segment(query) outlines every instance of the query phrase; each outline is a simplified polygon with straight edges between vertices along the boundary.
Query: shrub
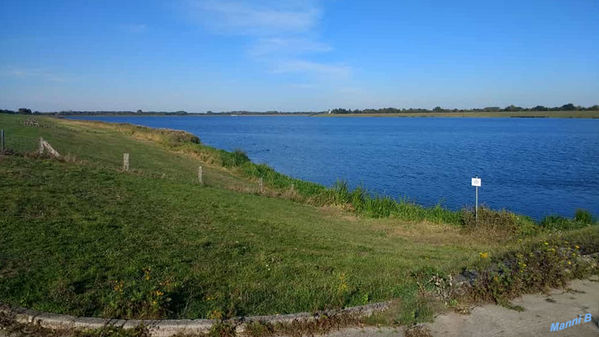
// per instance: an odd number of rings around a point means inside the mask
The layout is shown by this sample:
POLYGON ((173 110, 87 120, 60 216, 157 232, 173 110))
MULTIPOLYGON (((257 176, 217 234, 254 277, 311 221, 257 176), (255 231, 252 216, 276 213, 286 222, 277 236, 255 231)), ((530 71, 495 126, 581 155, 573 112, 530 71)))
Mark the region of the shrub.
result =
POLYGON ((480 300, 492 300, 505 305, 508 299, 533 291, 541 291, 548 287, 559 287, 565 285, 568 279, 581 278, 597 271, 597 262, 591 258, 582 256, 585 250, 589 252, 595 252, 599 247, 594 241, 599 241, 599 230, 584 230, 572 235, 555 236, 550 239, 525 245, 518 249, 493 258, 493 263, 484 265, 477 271, 478 276, 471 291, 474 298, 480 300))
POLYGON ((232 152, 222 151, 220 153, 222 165, 226 167, 237 167, 241 166, 246 163, 250 162, 250 160, 246 153, 239 149, 237 149, 232 152))
POLYGON ((127 282, 115 280, 111 282, 112 291, 108 294, 108 302, 105 310, 104 315, 110 317, 152 319, 165 316, 173 304, 171 298, 177 294, 179 284, 169 279, 158 280, 153 275, 150 268, 144 268, 133 281, 127 282))
POLYGON ((579 209, 575 212, 575 216, 572 219, 557 215, 551 215, 547 216, 541 220, 540 224, 543 228, 553 230, 568 230, 581 228, 589 226, 595 224, 595 220, 591 214, 588 210, 579 209))
POLYGON ((585 224, 592 224, 594 223, 594 219, 592 215, 589 211, 582 209, 577 209, 575 213, 574 220, 580 223, 585 224))
POLYGON ((477 231, 483 231, 489 238, 502 239, 506 239, 516 235, 527 235, 536 232, 536 226, 534 222, 530 217, 520 216, 506 210, 496 211, 483 206, 478 209, 478 221, 476 221, 476 216, 474 210, 468 209, 463 209, 461 213, 462 224, 466 230, 477 231))

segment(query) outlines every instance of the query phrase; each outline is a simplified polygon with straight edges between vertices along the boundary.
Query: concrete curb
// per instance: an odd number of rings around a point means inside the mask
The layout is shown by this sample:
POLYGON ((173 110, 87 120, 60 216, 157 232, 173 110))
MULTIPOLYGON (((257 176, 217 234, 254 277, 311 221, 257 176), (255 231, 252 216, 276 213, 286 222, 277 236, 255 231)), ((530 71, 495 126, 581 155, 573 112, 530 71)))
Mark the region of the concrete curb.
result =
MULTIPOLYGON (((48 313, 22 308, 13 308, 9 306, 0 304, 0 313, 13 316, 17 322, 35 324, 45 328, 60 330, 73 329, 79 330, 92 329, 98 329, 106 327, 116 327, 126 329, 132 329, 143 324, 149 329, 151 336, 156 337, 169 337, 179 333, 188 334, 207 333, 218 320, 200 319, 160 320, 128 320, 86 317, 78 317, 67 315, 48 313)), ((241 333, 245 331, 245 327, 248 323, 257 322, 273 324, 290 324, 296 322, 309 322, 325 316, 348 315, 355 318, 367 317, 376 312, 382 311, 388 308, 391 302, 382 302, 367 305, 335 310, 322 311, 314 313, 305 312, 301 313, 281 315, 238 317, 225 321, 234 326, 237 332, 241 333)))

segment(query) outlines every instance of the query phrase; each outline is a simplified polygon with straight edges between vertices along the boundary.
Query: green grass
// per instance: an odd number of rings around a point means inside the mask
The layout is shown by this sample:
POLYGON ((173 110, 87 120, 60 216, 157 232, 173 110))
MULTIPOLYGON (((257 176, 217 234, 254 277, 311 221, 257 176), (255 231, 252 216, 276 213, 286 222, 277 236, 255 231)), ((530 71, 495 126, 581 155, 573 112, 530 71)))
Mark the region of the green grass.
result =
MULTIPOLYGON (((503 253, 520 246, 517 238, 525 236, 528 241, 543 240, 544 228, 524 233, 516 231, 495 237, 487 234, 495 228, 462 224, 463 215, 437 207, 426 209, 409 203, 370 197, 362 190, 349 191, 343 183, 332 189, 286 177, 265 166, 252 164, 240 153, 229 153, 204 146, 188 135, 137 127, 44 118, 39 120, 43 127, 23 127, 24 116, 0 115, 0 128, 7 130, 7 144, 17 154, 0 156, 0 302, 45 311, 78 315, 132 318, 224 318, 239 315, 289 313, 357 305, 399 298, 403 305, 399 320, 403 323, 425 319, 431 315, 419 296, 419 283, 424 275, 452 273, 478 262, 480 252, 503 253), (36 149, 36 139, 42 136, 69 160, 58 160, 27 154, 36 149), (123 151, 131 154, 131 172, 120 171, 123 151), (199 186, 196 175, 199 164, 205 167, 207 186, 199 186), (262 195, 257 192, 256 177, 264 177, 267 189, 262 195)), ((522 223, 509 214, 497 216, 489 211, 490 224, 503 224, 506 218, 522 223)))
MULTIPOLYGON (((32 152, 38 149, 39 137, 44 137, 61 155, 72 157, 83 164, 99 167, 118 169, 122 167, 123 152, 130 153, 130 163, 131 169, 147 177, 162 177, 173 180, 189 182, 197 181, 198 165, 203 164, 206 182, 214 186, 243 189, 248 186, 248 182, 239 178, 224 170, 219 169, 209 163, 202 163, 181 152, 175 152, 171 150, 178 138, 167 134, 161 134, 154 131, 150 133, 147 128, 124 125, 112 125, 101 123, 72 121, 53 118, 35 118, 40 122, 41 127, 24 127, 23 122, 29 117, 23 116, 15 116, 0 114, 0 127, 5 130, 7 147, 17 152, 32 152)), ((203 149, 201 144, 186 143, 203 149)))
POLYGON ((148 179, 142 176, 54 161, 10 156, 3 158, 0 168, 3 199, 0 222, 5 233, 0 240, 2 277, 0 281, 0 298, 11 303, 46 311, 105 316, 134 317, 138 316, 201 317, 224 315, 285 313, 359 304, 392 298, 414 285, 409 276, 412 270, 429 265, 447 271, 477 252, 477 245, 453 243, 431 244, 408 240, 390 233, 398 224, 383 224, 358 219, 344 220, 335 210, 329 214, 320 209, 283 200, 160 179, 148 179), (164 296, 155 296, 156 291, 164 292, 164 296), (155 303, 163 298, 172 300, 155 303), (121 292, 119 281, 124 281, 121 292))

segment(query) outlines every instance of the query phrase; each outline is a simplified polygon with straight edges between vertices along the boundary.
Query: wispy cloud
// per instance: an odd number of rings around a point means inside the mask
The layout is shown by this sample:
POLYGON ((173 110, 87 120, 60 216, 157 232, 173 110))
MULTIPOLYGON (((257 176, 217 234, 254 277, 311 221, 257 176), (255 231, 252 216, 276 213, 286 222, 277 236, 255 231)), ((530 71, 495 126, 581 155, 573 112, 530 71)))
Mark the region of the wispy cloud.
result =
POLYGON ((293 55, 319 52, 328 52, 332 50, 332 47, 327 44, 307 38, 283 37, 274 37, 272 38, 263 38, 256 40, 249 50, 250 55, 255 56, 260 56, 276 54, 285 55, 293 55))
POLYGON ((67 78, 66 77, 44 69, 38 68, 28 68, 20 67, 8 66, 0 69, 0 74, 5 77, 9 77, 17 79, 31 79, 47 81, 52 82, 66 82, 67 78))
POLYGON ((142 33, 146 31, 148 27, 146 24, 142 24, 130 23, 132 24, 127 24, 121 25, 121 28, 125 31, 131 33, 142 33))
POLYGON ((271 0, 249 1, 227 0, 223 1, 207 0, 189 0, 189 9, 193 17, 215 33, 222 34, 247 36, 249 43, 247 54, 252 60, 266 64, 270 71, 274 73, 301 73, 321 78, 325 76, 346 79, 351 75, 351 66, 314 61, 312 55, 318 53, 326 53, 333 50, 332 46, 318 39, 317 29, 323 17, 323 11, 319 1, 313 0, 285 0, 275 1, 271 0))
POLYGON ((273 71, 277 73, 308 73, 319 76, 332 77, 339 79, 348 78, 351 73, 351 69, 349 66, 333 64, 329 64, 300 60, 283 61, 276 65, 273 71))
POLYGON ((256 35, 277 35, 281 33, 299 33, 307 31, 315 26, 320 16, 320 11, 313 5, 312 1, 261 1, 257 2, 237 1, 194 0, 189 2, 193 11, 193 15, 197 17, 205 24, 221 33, 226 33, 256 35))

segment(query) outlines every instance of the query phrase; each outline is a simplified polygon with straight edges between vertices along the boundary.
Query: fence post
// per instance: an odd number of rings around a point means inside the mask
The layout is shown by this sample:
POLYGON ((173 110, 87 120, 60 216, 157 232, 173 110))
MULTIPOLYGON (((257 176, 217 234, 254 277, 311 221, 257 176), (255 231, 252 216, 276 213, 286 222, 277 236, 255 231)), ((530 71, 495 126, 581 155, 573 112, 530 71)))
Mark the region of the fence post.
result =
POLYGON ((5 149, 5 138, 4 129, 1 129, 0 132, 0 143, 1 141, 0 153, 4 153, 5 149))
POLYGON ((44 151, 44 141, 42 137, 40 137, 39 144, 39 154, 42 155, 44 151))
POLYGON ((198 179, 200 184, 203 185, 203 171, 202 166, 199 166, 198 173, 198 179))
POLYGON ((128 171, 129 169, 129 153, 124 153, 123 156, 123 169, 124 171, 128 171))
POLYGON ((259 185, 260 193, 263 193, 263 179, 261 176, 259 180, 259 185))

